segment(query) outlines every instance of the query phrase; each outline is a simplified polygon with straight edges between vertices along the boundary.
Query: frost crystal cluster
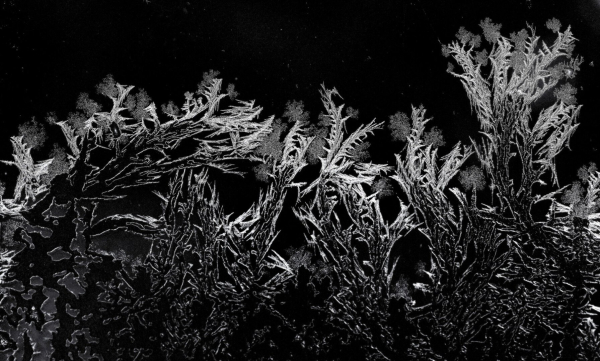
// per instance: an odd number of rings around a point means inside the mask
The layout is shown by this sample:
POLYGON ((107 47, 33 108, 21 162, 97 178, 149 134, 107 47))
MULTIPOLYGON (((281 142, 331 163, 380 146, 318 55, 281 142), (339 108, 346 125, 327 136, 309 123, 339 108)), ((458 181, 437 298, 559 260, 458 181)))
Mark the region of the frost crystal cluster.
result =
POLYGON ((461 26, 454 41, 442 47, 442 54, 453 60, 447 71, 462 83, 482 132, 467 145, 447 143, 422 106, 392 115, 387 122, 362 122, 357 109, 343 105, 339 91, 321 86, 320 95, 325 111, 315 120, 300 101, 288 102, 282 118, 260 119, 262 108, 241 99, 231 83, 223 94, 218 72, 206 72, 197 91, 185 93, 183 105, 171 101, 158 107, 144 90, 121 84, 108 75, 96 89, 107 104, 82 92, 77 101, 77 110, 62 121, 52 114, 46 124, 27 122, 12 139, 13 160, 3 162, 18 168, 17 181, 0 184, 0 360, 600 360, 600 339, 596 325, 600 308, 591 303, 600 278, 600 173, 593 162, 579 170, 577 182, 560 187, 556 161, 577 128, 579 109, 572 84, 582 60, 572 55, 576 38, 554 18, 545 24, 556 36, 552 45, 542 42, 532 26, 504 37, 500 26, 485 18, 477 35, 461 26), (253 203, 227 213, 227 190, 217 178, 254 184, 257 193, 253 203), (393 164, 376 164, 368 150, 379 131, 387 131, 394 144, 403 144, 393 164), (49 126, 60 128, 65 139, 53 145, 49 160, 35 161, 31 151, 41 149, 49 126), (413 257, 410 243, 423 242, 427 257, 413 257), (545 95, 553 95, 553 103, 543 109, 537 102, 545 95), (395 203, 393 212, 381 205, 395 203))

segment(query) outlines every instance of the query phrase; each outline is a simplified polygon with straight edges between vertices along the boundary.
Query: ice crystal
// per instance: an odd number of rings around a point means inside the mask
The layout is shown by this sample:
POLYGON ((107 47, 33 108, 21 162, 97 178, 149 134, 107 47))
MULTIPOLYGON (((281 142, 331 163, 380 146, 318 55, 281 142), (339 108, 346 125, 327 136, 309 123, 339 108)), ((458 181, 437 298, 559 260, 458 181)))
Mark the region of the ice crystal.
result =
POLYGON ((389 117, 389 122, 387 126, 391 133, 392 140, 405 142, 410 132, 410 119, 406 113, 402 112, 398 112, 389 117))
POLYGON ((129 110, 133 118, 140 122, 144 117, 149 117, 149 113, 145 109, 152 103, 152 99, 149 96, 144 89, 139 89, 135 95, 128 94, 124 103, 125 107, 129 110))
POLYGON ((486 18, 479 23, 480 27, 482 28, 485 39, 490 43, 496 43, 500 37, 500 30, 502 26, 501 24, 494 24, 490 18, 486 18))
POLYGON ((476 166, 470 166, 464 170, 460 171, 459 178, 460 183, 466 190, 473 191, 480 191, 484 189, 485 185, 485 180, 484 175, 482 169, 476 166))
POLYGON ((110 98, 113 98, 117 96, 118 92, 118 90, 116 86, 116 83, 112 75, 113 74, 108 74, 102 81, 101 83, 96 86, 96 89, 97 93, 106 96, 110 98))
POLYGON ((450 56, 450 51, 447 45, 446 44, 442 44, 441 50, 442 56, 446 57, 446 58, 450 56))
MULTIPOLYGON (((476 62, 482 66, 487 66, 489 61, 489 57, 488 54, 487 49, 483 49, 483 50, 476 52, 476 54, 475 58, 476 62)), ((449 70, 452 71, 453 71, 453 69, 449 70)))
POLYGON ((386 177, 382 177, 374 182, 372 186, 373 191, 378 192, 378 198, 380 199, 392 196, 394 193, 393 187, 392 183, 390 179, 386 177))
POLYGON ((236 99, 239 95, 239 94, 235 89, 235 85, 231 83, 228 85, 226 90, 229 97, 232 100, 236 99))
POLYGON ((283 115, 284 118, 288 119, 288 121, 292 123, 297 122, 302 122, 307 121, 310 115, 309 112, 304 111, 304 105, 302 101, 297 101, 288 101, 286 105, 286 109, 283 115))
POLYGON ((585 165, 579 168, 577 172, 577 175, 580 180, 585 184, 587 184, 589 179, 591 175, 595 174, 598 170, 596 163, 592 162, 590 162, 587 166, 585 165))
POLYGON ((567 83, 560 86, 559 88, 555 89, 553 93, 556 98, 557 99, 567 105, 576 105, 577 101, 575 94, 577 93, 577 89, 570 84, 567 83))
POLYGON ((352 119, 358 119, 359 115, 359 110, 352 107, 347 107, 346 110, 346 116, 350 117, 352 119))
POLYGON ((37 149, 42 147, 47 139, 47 135, 45 130, 43 124, 37 121, 34 118, 29 121, 23 124, 19 125, 18 130, 20 136, 22 136, 23 142, 29 147, 33 149, 37 149))
POLYGON ((83 111, 87 118, 91 117, 95 113, 101 111, 102 108, 100 104, 90 98, 88 93, 83 92, 79 96, 77 100, 76 109, 83 111))
POLYGON ((547 21, 545 25, 546 25, 546 27, 555 33, 559 33, 560 31, 561 26, 561 22, 557 19, 556 18, 552 18, 547 21))
POLYGON ((445 145, 446 143, 443 137, 441 130, 437 127, 434 126, 428 131, 424 134, 423 140, 425 145, 430 145, 434 148, 440 147, 445 145))

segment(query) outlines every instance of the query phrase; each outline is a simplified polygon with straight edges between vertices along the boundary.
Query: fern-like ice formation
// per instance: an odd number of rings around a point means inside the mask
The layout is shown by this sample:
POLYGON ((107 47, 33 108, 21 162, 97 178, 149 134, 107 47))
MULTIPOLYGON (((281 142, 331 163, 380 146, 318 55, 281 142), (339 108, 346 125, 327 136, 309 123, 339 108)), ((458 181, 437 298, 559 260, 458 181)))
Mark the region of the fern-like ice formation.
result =
POLYGON ((214 71, 206 73, 196 93, 187 92, 181 108, 173 102, 161 105, 162 115, 145 91, 119 84, 109 75, 96 89, 111 101, 109 111, 83 93, 68 120, 51 122, 62 129, 67 147, 55 145, 51 159, 36 163, 31 156, 32 145, 21 136, 11 138, 14 161, 4 161, 20 170, 11 199, 4 194, 4 182, 0 188, 0 233, 5 241, 0 248, 0 358, 144 360, 149 359, 263 360, 267 359, 456 360, 599 360, 597 325, 600 308, 591 303, 600 276, 600 173, 593 164, 580 170, 578 183, 559 188, 556 160, 579 125, 575 122, 580 110, 568 81, 576 75, 582 60, 572 56, 575 37, 554 18, 546 26, 557 35, 552 45, 541 42, 533 27, 503 37, 500 26, 487 19, 481 22, 483 37, 459 28, 456 41, 442 47, 442 54, 457 61, 447 70, 462 83, 480 125, 480 135, 467 146, 457 143, 441 156, 444 140, 422 106, 392 116, 387 126, 393 140, 406 143, 392 166, 367 161, 368 138, 385 127, 374 120, 363 124, 356 109, 337 103, 340 93, 323 85, 320 92, 325 111, 316 123, 300 102, 288 102, 283 121, 272 116, 259 121, 262 110, 251 101, 239 100, 232 84, 221 94, 222 82, 214 71), (214 175, 243 176, 252 168, 261 182, 256 201, 238 212, 226 213, 214 175), (416 273, 408 268, 412 240, 423 240, 428 257, 414 261, 416 273), (553 93, 557 101, 539 110, 539 99, 553 93), (381 205, 395 198, 397 209, 391 216, 381 205), (146 204, 135 207, 128 203, 133 192, 146 204), (548 204, 546 217, 539 217, 532 209, 548 204), (298 233, 303 244, 292 246, 289 233, 298 233), (123 250, 137 241, 141 254, 123 250), (235 104, 219 110, 226 96, 235 104), (120 250, 102 249, 102 243, 111 243, 120 250), (348 132, 348 122, 360 122, 353 132, 348 132), (475 50, 491 43, 491 50, 475 50))
MULTIPOLYGON (((462 82, 481 127, 481 141, 473 140, 473 148, 492 186, 492 202, 498 202, 500 206, 478 205, 475 197, 470 203, 459 189, 451 189, 459 203, 458 213, 445 203, 442 193, 437 197, 415 196, 436 189, 435 171, 419 173, 423 163, 434 169, 427 153, 407 159, 397 178, 426 224, 425 235, 429 238, 432 262, 429 303, 415 306, 409 314, 420 330, 415 334, 409 353, 416 359, 469 359, 473 358, 496 359, 597 359, 595 326, 592 316, 597 308, 589 303, 597 281, 599 249, 592 240, 597 239, 596 207, 597 173, 590 178, 585 200, 579 203, 579 211, 558 202, 556 196, 567 187, 540 194, 535 185, 547 185, 544 179, 549 173, 554 187, 558 185, 555 157, 565 148, 578 126, 575 122, 581 108, 561 97, 552 105, 540 111, 534 121, 532 107, 545 94, 555 88, 561 79, 570 79, 579 68, 582 60, 571 56, 575 39, 568 28, 563 32, 557 31, 556 41, 549 46, 539 40, 533 27, 506 38, 499 33, 500 28, 487 19, 481 24, 486 38, 493 46, 488 58, 491 68, 486 76, 481 54, 473 51, 480 44, 466 31, 458 33, 459 40, 445 47, 445 52, 454 58, 463 72, 449 71, 462 82), (543 201, 552 202, 545 220, 534 219, 531 207, 543 201), (522 169, 516 170, 508 164, 517 157, 522 169), (430 337, 438 337, 444 347, 429 343, 430 337)), ((409 154, 416 154, 420 144, 413 139, 407 145, 409 154)), ((416 124, 414 134, 421 134, 416 124)))

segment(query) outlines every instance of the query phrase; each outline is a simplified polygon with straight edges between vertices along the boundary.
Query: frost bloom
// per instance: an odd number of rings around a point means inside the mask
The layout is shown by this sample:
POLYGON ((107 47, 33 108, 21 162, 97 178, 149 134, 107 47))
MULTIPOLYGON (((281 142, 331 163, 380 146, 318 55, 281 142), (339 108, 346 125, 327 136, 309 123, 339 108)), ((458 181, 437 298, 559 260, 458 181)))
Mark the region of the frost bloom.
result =
POLYGON ((385 198, 393 195, 394 193, 392 183, 389 178, 381 178, 373 183, 372 187, 373 191, 378 192, 379 192, 377 197, 381 199, 381 198, 385 198))
POLYGON ((20 136, 23 136, 23 142, 33 149, 37 149, 43 146, 43 145, 47 139, 47 135, 45 130, 42 124, 38 122, 35 119, 35 118, 25 123, 18 126, 18 131, 20 136))
POLYGON ((406 113, 402 112, 398 112, 391 116, 390 115, 390 120, 387 128, 391 131, 391 136, 393 141, 400 141, 405 142, 411 130, 410 119, 406 113))
POLYGON ((482 169, 476 166, 471 166, 466 169, 461 171, 459 175, 459 181, 464 188, 468 190, 480 191, 484 189, 485 185, 485 178, 482 169))

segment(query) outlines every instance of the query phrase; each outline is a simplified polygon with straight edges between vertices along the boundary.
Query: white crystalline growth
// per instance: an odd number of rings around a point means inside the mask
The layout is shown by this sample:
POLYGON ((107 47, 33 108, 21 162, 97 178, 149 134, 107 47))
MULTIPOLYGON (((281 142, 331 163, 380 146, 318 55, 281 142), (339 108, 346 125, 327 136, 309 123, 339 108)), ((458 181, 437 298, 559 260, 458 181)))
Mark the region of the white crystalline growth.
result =
POLYGON ((48 172, 48 168, 53 159, 49 159, 41 162, 34 163, 31 154, 31 148, 24 143, 22 135, 10 138, 13 145, 13 155, 14 161, 1 161, 4 163, 18 167, 20 173, 18 177, 14 192, 14 200, 17 202, 24 199, 34 199, 36 195, 44 191, 45 187, 40 184, 40 177, 48 172))
POLYGON ((0 249, 0 285, 2 285, 9 270, 12 262, 12 258, 13 258, 15 254, 14 251, 0 249))

